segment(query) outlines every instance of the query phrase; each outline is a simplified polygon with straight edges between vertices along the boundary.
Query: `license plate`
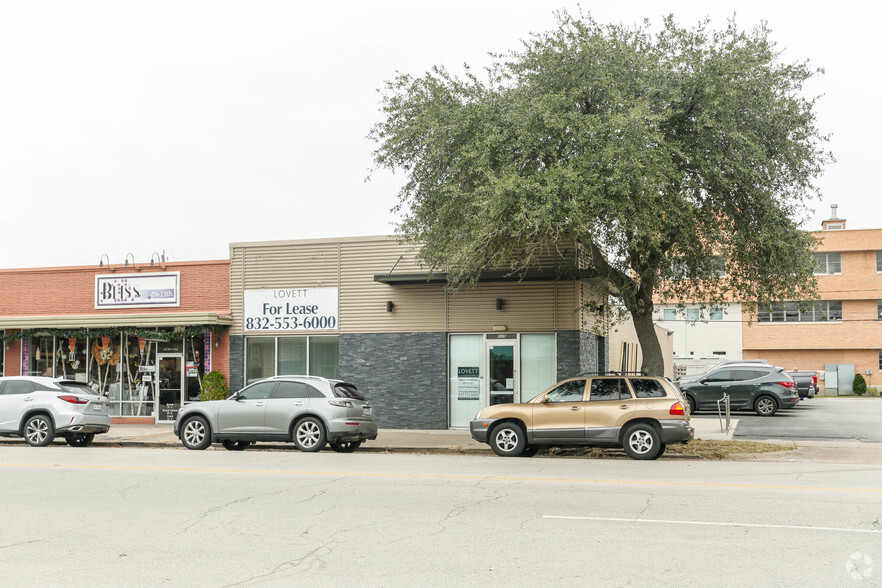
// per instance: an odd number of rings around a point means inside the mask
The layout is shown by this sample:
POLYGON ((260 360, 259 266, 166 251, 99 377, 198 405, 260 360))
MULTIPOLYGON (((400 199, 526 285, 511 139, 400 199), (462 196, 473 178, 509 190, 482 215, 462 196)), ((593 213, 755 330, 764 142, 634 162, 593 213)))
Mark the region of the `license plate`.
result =
POLYGON ((372 412, 372 408, 370 407, 363 407, 363 414, 366 416, 370 416, 372 412))
POLYGON ((101 404, 96 404, 94 405, 93 406, 93 410, 97 411, 101 411, 103 407, 101 404))

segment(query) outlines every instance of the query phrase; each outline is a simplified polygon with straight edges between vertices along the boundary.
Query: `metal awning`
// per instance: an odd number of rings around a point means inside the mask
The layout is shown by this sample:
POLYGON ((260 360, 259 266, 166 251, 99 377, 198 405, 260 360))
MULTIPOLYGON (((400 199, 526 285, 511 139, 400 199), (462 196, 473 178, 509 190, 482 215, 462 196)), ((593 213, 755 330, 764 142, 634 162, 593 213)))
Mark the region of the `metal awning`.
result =
POLYGON ((103 314, 99 315, 48 316, 0 317, 0 329, 82 329, 116 327, 170 327, 204 325, 232 325, 232 316, 208 312, 183 312, 176 313, 103 314))

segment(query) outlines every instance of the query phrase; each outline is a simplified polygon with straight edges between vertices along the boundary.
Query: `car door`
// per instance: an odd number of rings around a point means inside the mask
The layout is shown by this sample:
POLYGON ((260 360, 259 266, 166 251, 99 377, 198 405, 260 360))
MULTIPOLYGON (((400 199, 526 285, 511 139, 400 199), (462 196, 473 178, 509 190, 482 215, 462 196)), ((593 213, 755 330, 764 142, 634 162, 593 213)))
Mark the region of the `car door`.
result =
POLYGON ((629 420, 635 409, 635 403, 626 379, 617 377, 604 377, 600 378, 592 378, 589 390, 589 402, 585 412, 585 421, 586 435, 590 441, 615 442, 619 431, 623 424, 629 420))
POLYGON ((276 385, 274 382, 259 382, 245 388, 229 399, 223 402, 218 412, 218 432, 222 434, 244 434, 260 436, 266 434, 266 425, 265 421, 267 401, 270 397, 276 385))
POLYGON ((724 391, 730 395, 730 408, 751 408, 753 404, 753 400, 764 376, 768 375, 769 370, 747 369, 740 368, 733 370, 732 381, 723 387, 724 391))
POLYGON ((285 381, 280 381, 277 386, 271 398, 267 401, 266 420, 266 431, 268 435, 280 435, 287 436, 290 425, 295 418, 308 409, 310 396, 310 392, 323 396, 307 384, 301 382, 285 381))
POLYGON ((717 406, 717 401, 721 400, 726 393, 733 382, 733 377, 732 370, 719 370, 700 380, 695 387, 690 388, 690 392, 694 390, 696 398, 699 408, 716 410, 717 406))
POLYGON ((35 399, 35 387, 31 381, 19 379, 10 379, 0 384, 0 431, 9 432, 17 432, 21 423, 22 416, 35 399))
POLYGON ((586 379, 571 379, 561 383, 547 393, 543 399, 534 405, 532 418, 534 439, 545 441, 553 440, 563 442, 570 440, 584 441, 585 433, 584 418, 586 379))

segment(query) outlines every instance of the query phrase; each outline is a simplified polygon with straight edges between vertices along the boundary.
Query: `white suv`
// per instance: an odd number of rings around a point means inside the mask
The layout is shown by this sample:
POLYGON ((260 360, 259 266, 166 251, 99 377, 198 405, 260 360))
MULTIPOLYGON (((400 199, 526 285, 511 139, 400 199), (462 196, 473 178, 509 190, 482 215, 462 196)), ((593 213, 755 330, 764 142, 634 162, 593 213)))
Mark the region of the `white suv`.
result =
POLYGON ((91 444, 96 434, 107 432, 110 427, 109 400, 105 397, 94 393, 86 383, 70 380, 23 376, 19 377, 0 377, 0 436, 22 436, 30 446, 44 446, 50 444, 56 436, 63 436, 68 444, 75 447, 84 447, 91 444))

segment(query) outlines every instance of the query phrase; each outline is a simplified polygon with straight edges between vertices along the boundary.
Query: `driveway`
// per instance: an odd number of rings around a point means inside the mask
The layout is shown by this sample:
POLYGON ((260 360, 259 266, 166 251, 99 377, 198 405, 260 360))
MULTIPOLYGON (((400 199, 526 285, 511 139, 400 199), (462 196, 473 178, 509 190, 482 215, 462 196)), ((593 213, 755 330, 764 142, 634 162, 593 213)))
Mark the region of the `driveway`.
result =
MULTIPOLYGON (((736 439, 768 439, 823 440, 849 439, 882 444, 882 398, 855 398, 851 397, 835 398, 819 398, 803 401, 794 409, 778 411, 773 417, 761 417, 746 411, 732 412, 732 418, 739 421, 734 435, 736 439)), ((701 412, 697 417, 706 418, 713 413, 701 412)))

